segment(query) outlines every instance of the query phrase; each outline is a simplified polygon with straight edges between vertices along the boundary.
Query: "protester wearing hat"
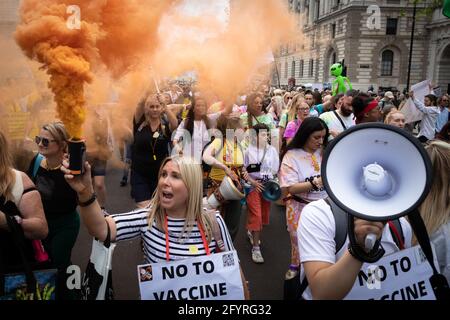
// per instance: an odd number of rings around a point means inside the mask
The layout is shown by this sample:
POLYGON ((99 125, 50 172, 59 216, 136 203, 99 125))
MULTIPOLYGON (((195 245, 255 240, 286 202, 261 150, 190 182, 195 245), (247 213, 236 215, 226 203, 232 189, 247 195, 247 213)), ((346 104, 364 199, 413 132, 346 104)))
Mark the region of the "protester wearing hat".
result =
POLYGON ((391 109, 396 107, 393 101, 394 101, 395 98, 392 92, 391 91, 387 91, 384 95, 384 97, 380 100, 379 105, 379 106, 381 109, 383 115, 383 119, 385 119, 386 115, 391 111, 391 109))

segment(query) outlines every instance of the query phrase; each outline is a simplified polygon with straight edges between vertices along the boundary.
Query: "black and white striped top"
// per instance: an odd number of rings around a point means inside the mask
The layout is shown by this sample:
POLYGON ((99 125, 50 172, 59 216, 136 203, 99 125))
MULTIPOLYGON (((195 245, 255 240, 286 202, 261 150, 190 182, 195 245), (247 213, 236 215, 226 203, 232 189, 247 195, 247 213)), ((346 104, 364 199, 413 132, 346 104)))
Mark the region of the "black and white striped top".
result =
MULTIPOLYGON (((166 261, 166 240, 164 231, 159 229, 154 221, 152 228, 148 228, 148 208, 144 209, 140 209, 127 213, 113 215, 111 216, 115 222, 117 231, 116 238, 116 242, 132 239, 140 236, 143 241, 145 263, 156 263, 166 261)), ((184 227, 185 219, 176 219, 168 217, 168 221, 170 254, 170 260, 180 260, 192 257, 207 255, 206 253, 200 232, 196 223, 188 239, 180 237, 184 227)), ((235 250, 230 236, 224 221, 222 217, 217 212, 216 216, 217 220, 225 247, 225 251, 235 250)), ((216 253, 216 241, 213 239, 209 245, 210 253, 216 253)))

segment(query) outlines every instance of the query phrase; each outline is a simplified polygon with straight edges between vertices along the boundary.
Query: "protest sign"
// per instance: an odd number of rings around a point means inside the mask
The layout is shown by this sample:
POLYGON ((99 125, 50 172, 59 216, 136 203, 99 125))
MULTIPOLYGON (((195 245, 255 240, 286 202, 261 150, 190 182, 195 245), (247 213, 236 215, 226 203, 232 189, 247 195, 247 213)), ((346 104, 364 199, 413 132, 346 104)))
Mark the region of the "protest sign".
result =
MULTIPOLYGON (((433 274, 432 270, 420 246, 416 246, 384 257, 375 264, 364 264, 360 271, 352 289, 345 299, 350 300, 435 300, 435 296, 429 280, 433 274)), ((438 265, 436 261, 434 265, 438 265)))
POLYGON ((244 294, 240 271, 238 257, 236 251, 231 251, 177 261, 143 265, 139 265, 137 269, 138 273, 140 291, 142 300, 244 300, 244 294))

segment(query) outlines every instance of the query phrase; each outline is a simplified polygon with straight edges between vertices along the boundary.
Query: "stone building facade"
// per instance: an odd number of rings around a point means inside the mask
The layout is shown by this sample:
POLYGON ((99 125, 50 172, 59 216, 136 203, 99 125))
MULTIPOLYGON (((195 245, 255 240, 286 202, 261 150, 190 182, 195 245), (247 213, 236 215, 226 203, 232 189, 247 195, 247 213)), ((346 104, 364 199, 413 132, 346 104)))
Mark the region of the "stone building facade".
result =
MULTIPOLYGON (((290 78, 295 78, 296 85, 308 83, 327 83, 333 80, 329 72, 331 64, 344 60, 347 70, 347 74, 356 88, 366 90, 372 85, 376 88, 381 87, 394 87, 401 91, 406 87, 408 70, 411 34, 413 19, 413 7, 408 0, 382 0, 376 1, 344 0, 280 0, 287 1, 291 11, 296 15, 300 37, 296 40, 282 46, 275 53, 275 67, 272 74, 272 84, 287 85, 290 78)), ((446 91, 450 83, 450 20, 442 15, 441 9, 437 9, 433 16, 417 15, 414 41, 410 84, 429 79, 446 91)))

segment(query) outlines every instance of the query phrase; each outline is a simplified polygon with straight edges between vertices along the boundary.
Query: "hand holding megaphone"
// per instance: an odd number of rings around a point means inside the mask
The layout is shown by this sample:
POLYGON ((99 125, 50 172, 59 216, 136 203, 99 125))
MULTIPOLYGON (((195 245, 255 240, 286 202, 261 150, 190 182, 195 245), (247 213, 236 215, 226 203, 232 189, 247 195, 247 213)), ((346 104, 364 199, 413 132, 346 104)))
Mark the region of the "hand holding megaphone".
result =
POLYGON ((377 240, 380 239, 384 228, 384 222, 376 222, 368 221, 356 218, 354 223, 355 223, 354 231, 358 245, 363 248, 366 248, 367 251, 370 251, 377 240), (367 242, 369 238, 373 242, 372 246, 368 249, 367 242))

